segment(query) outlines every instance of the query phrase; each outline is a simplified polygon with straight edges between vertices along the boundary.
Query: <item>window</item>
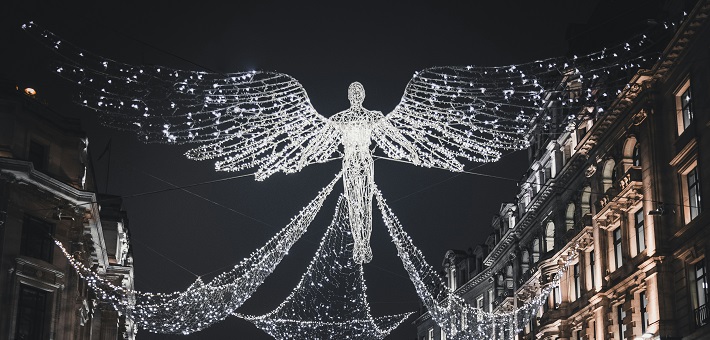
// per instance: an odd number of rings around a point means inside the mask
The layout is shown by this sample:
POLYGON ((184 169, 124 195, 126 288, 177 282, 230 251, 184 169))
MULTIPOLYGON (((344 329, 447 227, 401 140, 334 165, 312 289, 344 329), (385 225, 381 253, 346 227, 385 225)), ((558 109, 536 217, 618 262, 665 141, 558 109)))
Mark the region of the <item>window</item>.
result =
POLYGON ((54 226, 42 220, 29 216, 25 216, 22 230, 20 254, 26 256, 42 260, 50 263, 52 262, 53 248, 54 243, 51 237, 54 232, 54 226))
POLYGON ((574 203, 569 203, 566 210, 565 217, 565 221, 566 229, 567 231, 575 229, 574 228, 575 221, 574 219, 574 215, 576 207, 574 203))
POLYGON ((593 250, 589 252, 589 258, 590 278, 591 282, 590 286, 593 291, 595 288, 595 253, 593 250))
POLYGON ((573 266, 574 290, 574 299, 576 300, 580 298, 581 296, 581 281, 580 276, 579 263, 578 263, 573 266))
POLYGON ((49 310, 48 305, 48 292, 43 290, 22 284, 20 287, 17 310, 17 317, 15 335, 15 339, 34 340, 40 340, 48 338, 48 324, 49 316, 47 312, 49 310))
POLYGON ((532 263, 534 264, 538 262, 540 258, 540 241, 538 237, 537 237, 533 240, 532 253, 532 263))
POLYGON ((555 226, 553 222, 552 221, 548 221, 545 228, 545 252, 549 252, 553 250, 554 249, 555 241, 555 226))
POLYGON ((434 340, 434 328, 432 327, 431 326, 428 330, 428 334, 427 336, 428 340, 434 340))
POLYGON ((621 227, 617 228, 613 231, 613 241, 615 265, 616 265, 615 269, 617 269, 621 267, 623 263, 622 252, 622 246, 621 227))
POLYGON ((581 340, 583 339, 582 330, 576 330, 575 333, 575 340, 581 340))
POLYGON ((694 281, 695 309, 696 324, 699 326, 706 324, 708 319, 707 298, 708 300, 708 286, 705 265, 705 261, 703 260, 694 265, 694 281))
POLYGON ((447 338, 445 330, 442 327, 440 330, 440 339, 442 340, 446 340, 447 338))
POLYGON ((493 310, 494 294, 493 289, 489 289, 488 292, 488 312, 493 312, 493 310))
POLYGON ((678 124, 678 134, 681 135, 689 126, 693 120, 693 111, 692 96, 690 82, 688 79, 681 88, 676 95, 677 122, 678 124))
POLYGON ((38 142, 31 140, 30 142, 28 156, 28 160, 33 163, 34 168, 37 170, 44 171, 47 167, 47 162, 48 154, 46 146, 38 142))
MULTIPOLYGON (((480 295, 476 300, 476 306, 479 310, 484 311, 484 299, 483 295, 480 295)), ((484 316, 480 313, 476 314, 478 315, 477 319, 479 322, 482 321, 482 316, 484 316)))
POLYGON ((648 326, 649 325, 648 320, 648 314, 647 309, 648 301, 645 292, 641 292, 639 295, 640 310, 641 322, 641 326, 642 334, 645 334, 648 326))
POLYGON ((640 150, 639 145, 640 144, 636 143, 633 149, 632 154, 632 162, 633 166, 641 166, 640 154, 640 150))
POLYGON ((644 212, 642 207, 635 214, 635 232, 636 236, 637 250, 639 254, 646 249, 645 239, 644 212))
POLYGON ((553 305, 554 309, 559 309, 560 304, 562 299, 561 294, 560 286, 558 285, 557 285, 553 288, 553 292, 552 296, 553 300, 553 305))
POLYGON ((626 337, 626 325, 624 324, 624 320, 626 316, 626 314, 624 310, 623 309, 623 304, 621 304, 617 306, 617 321, 618 325, 619 339, 625 339, 626 337))
POLYGON ((698 216, 701 211, 702 205, 701 207, 700 185, 697 167, 695 167, 685 175, 685 180, 687 187, 688 196, 689 216, 689 220, 693 220, 698 216))

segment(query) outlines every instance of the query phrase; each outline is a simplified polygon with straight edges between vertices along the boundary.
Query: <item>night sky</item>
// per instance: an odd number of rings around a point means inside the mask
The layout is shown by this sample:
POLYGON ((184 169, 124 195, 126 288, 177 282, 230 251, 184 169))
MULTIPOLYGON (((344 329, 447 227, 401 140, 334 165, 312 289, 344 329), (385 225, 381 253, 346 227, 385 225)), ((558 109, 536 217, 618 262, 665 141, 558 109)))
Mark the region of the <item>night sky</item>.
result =
MULTIPOLYGON (((646 1, 627 1, 620 5, 610 1, 465 1, 409 2, 402 6, 381 2, 326 2, 305 5, 298 1, 234 1, 229 5, 192 2, 185 4, 163 1, 80 1, 61 5, 48 1, 24 1, 3 5, 0 27, 1 61, 0 78, 17 82, 21 87, 32 86, 50 107, 68 116, 80 117, 89 137, 99 191, 124 196, 124 207, 129 214, 137 288, 144 291, 163 292, 185 289, 199 275, 209 278, 233 265, 265 243, 325 186, 341 167, 339 161, 306 167, 301 173, 286 175, 279 173, 260 183, 248 177, 189 187, 190 193, 178 190, 153 193, 173 186, 187 186, 249 173, 216 173, 211 162, 190 161, 181 155, 190 147, 140 143, 133 134, 102 127, 93 113, 71 103, 76 88, 48 72, 52 54, 21 32, 20 25, 30 19, 77 45, 108 58, 135 64, 156 64, 185 69, 230 72, 255 69, 287 73, 301 81, 318 112, 327 117, 348 107, 347 86, 355 80, 364 84, 367 94, 364 107, 386 113, 395 108, 412 73, 429 66, 460 65, 502 65, 567 54, 569 46, 584 46, 590 36, 613 45, 626 36, 610 34, 630 16, 641 15, 635 5, 646 1), (111 155, 96 159, 111 139, 111 155)), ((526 169, 526 151, 506 155, 498 164, 467 164, 467 170, 508 178, 501 179, 422 168, 383 160, 375 161, 375 181, 413 239, 432 265, 439 267, 446 249, 467 249, 484 242, 490 231, 490 221, 503 202, 513 202, 518 182, 526 169)), ((374 213, 372 242, 375 261, 364 266, 372 312, 374 316, 419 310, 418 298, 401 265, 378 212, 374 213)), ((263 285, 239 310, 246 314, 262 314, 275 308, 298 282, 332 216, 335 200, 343 188, 339 184, 306 234, 263 285)), ((270 338, 251 324, 233 317, 191 336, 159 335, 139 331, 138 339, 266 339, 270 338)), ((414 315, 387 339, 415 339, 414 315)))

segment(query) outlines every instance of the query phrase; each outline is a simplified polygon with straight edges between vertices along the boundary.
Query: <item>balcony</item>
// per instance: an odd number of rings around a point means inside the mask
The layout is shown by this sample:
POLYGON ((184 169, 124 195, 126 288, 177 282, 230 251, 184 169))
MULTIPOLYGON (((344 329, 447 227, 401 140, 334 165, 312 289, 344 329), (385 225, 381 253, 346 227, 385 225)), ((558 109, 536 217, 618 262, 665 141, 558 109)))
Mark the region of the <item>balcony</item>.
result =
POLYGON ((694 311, 696 326, 699 327, 706 325, 708 322, 709 312, 706 304, 701 306, 694 311))

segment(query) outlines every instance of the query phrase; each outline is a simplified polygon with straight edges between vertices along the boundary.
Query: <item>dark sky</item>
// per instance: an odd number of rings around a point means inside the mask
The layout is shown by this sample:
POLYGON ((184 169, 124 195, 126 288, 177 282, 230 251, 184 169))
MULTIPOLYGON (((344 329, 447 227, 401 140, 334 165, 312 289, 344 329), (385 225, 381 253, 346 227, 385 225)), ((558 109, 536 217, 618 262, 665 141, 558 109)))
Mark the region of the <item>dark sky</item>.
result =
MULTIPOLYGON (((31 19, 69 41, 108 58, 136 64, 157 64, 179 68, 228 72, 256 69, 289 73, 303 84, 317 110, 326 117, 348 107, 347 85, 359 80, 368 92, 364 107, 387 113, 395 107, 412 73, 425 67, 449 65, 502 65, 567 54, 569 26, 574 24, 578 32, 607 37, 609 29, 637 11, 628 10, 644 1, 605 2, 593 16, 598 1, 412 1, 397 5, 388 2, 336 1, 307 4, 296 1, 234 1, 228 5, 204 2, 179 3, 163 1, 79 1, 61 5, 48 1, 23 1, 3 6, 0 31, 2 50, 0 76, 37 89, 41 99, 60 112, 82 118, 95 158, 111 138, 111 157, 94 162, 100 191, 125 196, 124 207, 129 212, 137 288, 146 291, 181 291, 198 276, 222 271, 251 253, 287 223, 340 170, 339 162, 311 166, 294 175, 277 174, 262 182, 244 178, 191 187, 192 194, 176 191, 134 196, 176 185, 183 186, 236 175, 232 173, 215 173, 211 162, 193 162, 181 156, 188 146, 144 145, 130 134, 102 127, 92 113, 70 103, 73 87, 48 72, 48 53, 21 32, 20 24, 31 19)), ((490 232, 489 223, 503 201, 513 201, 518 180, 526 169, 526 152, 517 152, 494 164, 468 164, 467 169, 509 178, 505 180, 422 168, 386 161, 375 162, 375 181, 413 239, 434 266, 439 266, 447 248, 466 249, 483 242, 490 232)), ((365 268, 370 303, 374 316, 418 310, 420 304, 379 216, 375 211, 373 238, 374 261, 365 268)), ((332 216, 336 195, 343 190, 339 184, 308 232, 240 312, 260 314, 274 309, 297 283, 332 216)), ((190 336, 156 335, 140 331, 137 339, 266 339, 270 338, 247 322, 232 317, 202 332, 190 336)), ((415 339, 414 316, 387 339, 415 339)), ((578 35, 572 45, 585 45, 578 35)))

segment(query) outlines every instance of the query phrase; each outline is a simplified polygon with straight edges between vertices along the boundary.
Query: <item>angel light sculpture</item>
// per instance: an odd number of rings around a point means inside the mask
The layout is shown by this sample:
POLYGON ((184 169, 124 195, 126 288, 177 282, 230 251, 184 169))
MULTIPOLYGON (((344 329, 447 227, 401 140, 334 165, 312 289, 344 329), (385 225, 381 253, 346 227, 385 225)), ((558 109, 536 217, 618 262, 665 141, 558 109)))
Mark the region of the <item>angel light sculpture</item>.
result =
POLYGON ((196 143, 200 145, 186 152, 188 158, 198 160, 214 159, 217 171, 235 171, 256 168, 255 179, 263 180, 277 172, 294 173, 311 164, 342 158, 344 193, 347 201, 354 243, 353 257, 356 263, 367 263, 373 258, 369 243, 372 226, 372 201, 374 189, 373 142, 390 158, 425 167, 434 167, 452 171, 464 171, 462 160, 473 162, 490 162, 498 160, 504 151, 527 148, 533 128, 546 129, 564 119, 542 114, 555 102, 568 109, 584 108, 592 114, 607 96, 607 88, 617 88, 626 81, 626 77, 614 78, 611 70, 625 67, 638 61, 630 57, 631 49, 607 50, 574 59, 558 58, 500 67, 433 67, 416 73, 407 85, 400 103, 387 115, 363 108, 364 88, 359 82, 351 83, 348 92, 351 107, 328 118, 316 112, 301 84, 290 76, 276 72, 252 71, 225 74, 179 70, 158 66, 135 66, 100 57, 81 49, 30 23, 22 27, 64 59, 54 70, 57 74, 81 86, 85 91, 80 94, 79 104, 97 111, 106 125, 134 131, 146 142, 159 142, 175 144, 196 143))

